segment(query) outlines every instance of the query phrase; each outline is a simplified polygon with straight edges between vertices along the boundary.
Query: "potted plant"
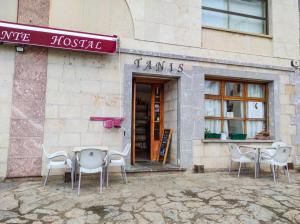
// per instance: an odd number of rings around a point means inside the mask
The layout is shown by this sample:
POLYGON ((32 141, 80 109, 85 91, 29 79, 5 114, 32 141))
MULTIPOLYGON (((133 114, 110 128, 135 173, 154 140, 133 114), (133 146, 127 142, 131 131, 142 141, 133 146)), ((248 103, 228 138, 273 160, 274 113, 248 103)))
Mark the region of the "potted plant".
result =
POLYGON ((230 133, 229 136, 232 140, 245 140, 247 138, 247 134, 239 133, 230 133))
POLYGON ((205 128, 205 139, 220 139, 221 138, 221 134, 215 133, 211 133, 211 131, 207 128, 205 128))

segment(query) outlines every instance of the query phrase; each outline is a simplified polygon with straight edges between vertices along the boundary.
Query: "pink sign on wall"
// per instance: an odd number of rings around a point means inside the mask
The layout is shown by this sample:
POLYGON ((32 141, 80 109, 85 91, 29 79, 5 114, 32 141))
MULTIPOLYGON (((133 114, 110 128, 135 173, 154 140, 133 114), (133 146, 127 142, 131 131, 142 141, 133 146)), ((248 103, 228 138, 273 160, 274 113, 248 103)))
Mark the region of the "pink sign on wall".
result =
POLYGON ((110 53, 108 54, 116 53, 118 38, 116 35, 112 36, 87 33, 71 31, 67 30, 57 29, 35 26, 31 26, 23 24, 12 23, 0 21, 0 42, 27 45, 40 46, 44 47, 65 49, 69 50, 84 51, 98 53, 110 53))

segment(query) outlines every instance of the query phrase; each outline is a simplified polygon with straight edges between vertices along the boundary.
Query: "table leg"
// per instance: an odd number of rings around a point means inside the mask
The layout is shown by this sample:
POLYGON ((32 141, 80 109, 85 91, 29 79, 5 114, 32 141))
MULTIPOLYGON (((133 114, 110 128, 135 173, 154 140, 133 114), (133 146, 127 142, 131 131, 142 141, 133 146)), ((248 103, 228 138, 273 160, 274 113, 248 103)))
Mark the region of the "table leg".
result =
POLYGON ((103 167, 103 172, 102 179, 103 185, 106 185, 107 187, 108 183, 108 172, 107 171, 108 167, 106 166, 103 167))
POLYGON ((257 162, 257 175, 255 176, 259 177, 260 171, 260 150, 258 147, 257 152, 257 157, 258 155, 257 162))

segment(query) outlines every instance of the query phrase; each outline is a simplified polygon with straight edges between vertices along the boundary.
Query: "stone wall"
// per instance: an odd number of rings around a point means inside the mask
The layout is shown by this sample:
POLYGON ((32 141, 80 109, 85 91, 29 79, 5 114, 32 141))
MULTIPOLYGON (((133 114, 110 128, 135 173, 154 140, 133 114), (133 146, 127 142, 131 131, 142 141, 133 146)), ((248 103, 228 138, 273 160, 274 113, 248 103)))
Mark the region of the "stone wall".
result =
POLYGON ((171 163, 177 165, 178 163, 179 156, 178 149, 178 84, 177 86, 178 81, 177 78, 176 80, 172 80, 165 83, 164 86, 164 128, 172 128, 173 132, 169 150, 169 159, 171 163))
MULTIPOLYGON (((0 169, 0 179, 6 176, 7 170, 7 163, 9 147, 10 136, 9 135, 10 129, 12 94, 13 79, 15 70, 15 50, 14 46, 0 45, 0 108, 0 169)), ((3 0, 0 0, 1 7, 0 8, 0 20, 14 22, 16 22, 17 18, 17 9, 18 1, 16 0, 7 1, 3 0)))

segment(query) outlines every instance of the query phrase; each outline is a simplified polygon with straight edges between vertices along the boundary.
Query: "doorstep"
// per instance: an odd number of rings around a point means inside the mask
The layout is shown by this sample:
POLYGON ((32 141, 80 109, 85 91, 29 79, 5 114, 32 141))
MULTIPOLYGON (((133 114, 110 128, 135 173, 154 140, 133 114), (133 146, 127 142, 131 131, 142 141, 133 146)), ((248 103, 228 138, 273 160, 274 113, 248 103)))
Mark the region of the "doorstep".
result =
POLYGON ((161 163, 149 161, 138 161, 135 166, 131 166, 126 168, 126 172, 130 173, 134 173, 151 172, 168 172, 177 171, 181 172, 186 171, 186 168, 182 168, 172 164, 166 164, 164 165, 161 163))

